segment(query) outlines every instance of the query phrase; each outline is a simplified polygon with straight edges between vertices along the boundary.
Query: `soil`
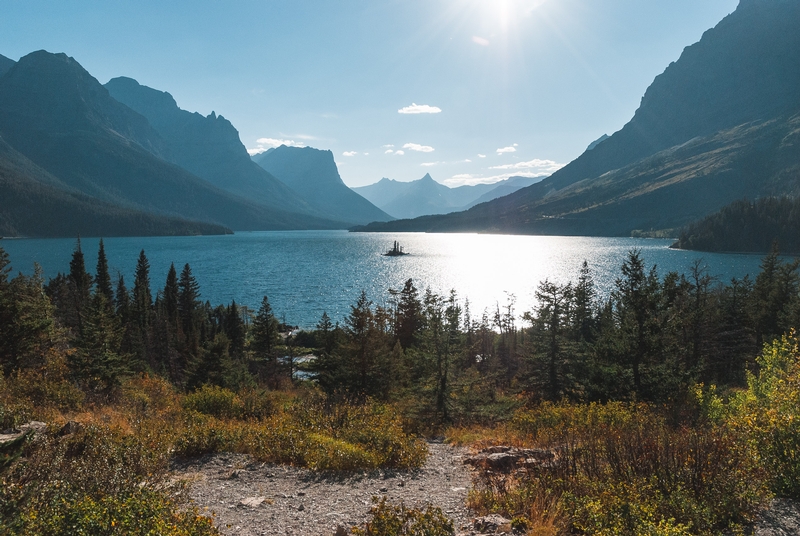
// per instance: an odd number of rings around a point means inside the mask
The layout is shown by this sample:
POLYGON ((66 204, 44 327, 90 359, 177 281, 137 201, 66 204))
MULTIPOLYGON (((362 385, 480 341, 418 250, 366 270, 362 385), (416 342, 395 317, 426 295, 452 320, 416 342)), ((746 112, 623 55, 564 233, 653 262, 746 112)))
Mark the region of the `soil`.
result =
MULTIPOLYGON (((351 526, 363 524, 367 519, 374 498, 386 497, 392 502, 414 507, 438 506, 453 522, 457 535, 471 535, 473 516, 466 508, 466 497, 472 483, 469 469, 463 462, 470 452, 466 449, 453 447, 439 442, 429 442, 429 457, 424 467, 419 470, 406 472, 379 471, 351 474, 321 474, 300 468, 262 464, 245 455, 221 454, 175 462, 174 469, 178 479, 188 482, 188 496, 204 515, 213 516, 215 524, 222 534, 242 536, 281 535, 310 535, 333 536, 340 526, 348 533, 351 526)), ((786 500, 775 500, 750 533, 754 536, 779 536, 800 535, 800 503, 786 500)))
POLYGON ((462 462, 468 450, 430 441, 428 459, 423 469, 407 472, 378 471, 343 475, 321 474, 304 469, 257 463, 247 455, 223 454, 176 462, 174 468, 179 478, 189 482, 188 495, 204 515, 213 515, 218 529, 225 535, 251 536, 272 535, 333 535, 340 526, 347 530, 366 521, 374 497, 387 497, 389 501, 412 507, 438 506, 453 521, 457 534, 466 531, 472 518, 465 505, 467 493, 471 486, 470 472, 462 462))

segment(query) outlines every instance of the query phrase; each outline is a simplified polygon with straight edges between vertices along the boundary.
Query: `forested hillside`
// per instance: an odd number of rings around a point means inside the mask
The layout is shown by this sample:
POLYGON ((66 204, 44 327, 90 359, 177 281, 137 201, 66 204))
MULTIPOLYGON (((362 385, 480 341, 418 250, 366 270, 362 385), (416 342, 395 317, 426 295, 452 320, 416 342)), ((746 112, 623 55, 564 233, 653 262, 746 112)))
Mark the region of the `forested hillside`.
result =
POLYGON ((775 243, 781 251, 791 254, 800 254, 800 198, 777 198, 769 197, 759 199, 753 202, 742 200, 733 203, 699 221, 692 223, 681 231, 678 240, 672 247, 683 249, 706 251, 739 252, 767 252, 775 243))

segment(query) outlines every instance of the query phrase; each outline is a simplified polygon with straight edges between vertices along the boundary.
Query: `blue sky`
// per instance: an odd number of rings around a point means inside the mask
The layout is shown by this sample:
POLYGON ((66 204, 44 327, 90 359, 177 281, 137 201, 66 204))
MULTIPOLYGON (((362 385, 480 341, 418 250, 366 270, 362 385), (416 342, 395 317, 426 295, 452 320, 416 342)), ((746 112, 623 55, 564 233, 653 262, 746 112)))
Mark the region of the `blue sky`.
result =
POLYGON ((0 53, 13 59, 37 49, 68 53, 103 83, 116 76, 127 75, 146 85, 170 92, 182 108, 207 114, 213 110, 234 122, 246 147, 255 152, 282 142, 333 150, 343 180, 351 186, 367 185, 385 177, 408 182, 429 173, 439 182, 452 185, 492 181, 512 175, 546 174, 576 157, 597 137, 615 132, 630 119, 649 83, 689 45, 736 7, 738 0, 345 0, 201 0, 182 2, 108 0, 88 1, 0 0, 0 53))

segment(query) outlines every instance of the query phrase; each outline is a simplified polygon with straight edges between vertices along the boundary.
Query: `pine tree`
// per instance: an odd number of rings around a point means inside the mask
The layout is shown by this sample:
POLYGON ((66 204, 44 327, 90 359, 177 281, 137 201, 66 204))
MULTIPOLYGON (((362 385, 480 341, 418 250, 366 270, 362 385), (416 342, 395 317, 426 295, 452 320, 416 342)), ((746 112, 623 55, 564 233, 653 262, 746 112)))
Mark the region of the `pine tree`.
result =
POLYGON ((196 331, 194 324, 195 320, 195 314, 200 305, 200 296, 199 285, 193 275, 189 264, 187 263, 182 270, 178 285, 179 292, 178 297, 178 309, 183 331, 187 338, 196 331))
POLYGON ((102 237, 99 242, 98 256, 96 270, 95 285, 95 292, 102 294, 105 298, 110 311, 113 310, 114 302, 114 296, 111 279, 109 271, 102 237))
POLYGON ((104 395, 108 395, 114 387, 120 384, 120 380, 126 372, 123 357, 119 354, 122 340, 122 329, 118 320, 111 314, 103 294, 96 294, 93 298, 85 316, 84 327, 77 342, 77 351, 70 356, 70 364, 74 377, 88 392, 104 395))
POLYGON ((79 332, 81 328, 81 318, 84 308, 88 306, 91 296, 92 276, 86 271, 84 255, 82 251, 80 238, 78 238, 76 244, 70 263, 70 271, 68 277, 71 299, 71 313, 68 317, 69 326, 77 328, 79 332))
POLYGON ((279 370, 276 352, 276 347, 279 341, 278 322, 274 315, 267 296, 264 296, 252 326, 252 339, 250 343, 250 349, 264 379, 275 389, 279 384, 279 370))
POLYGON ((167 321, 174 331, 177 329, 179 316, 178 312, 179 290, 177 275, 173 262, 170 267, 163 292, 163 307, 167 321))
POLYGON ((405 283, 404 287, 400 293, 400 299, 397 307, 396 334, 396 338, 404 349, 410 348, 416 344, 419 331, 422 326, 422 305, 412 279, 408 279, 405 283))
POLYGON ((226 310, 223 322, 223 327, 230 343, 230 354, 235 357, 239 358, 243 356, 246 334, 245 326, 239 308, 234 300, 226 310))
POLYGON ((150 265, 143 249, 141 251, 137 263, 134 280, 133 294, 133 298, 131 306, 133 315, 136 323, 142 333, 145 333, 150 323, 153 303, 149 275, 150 265))

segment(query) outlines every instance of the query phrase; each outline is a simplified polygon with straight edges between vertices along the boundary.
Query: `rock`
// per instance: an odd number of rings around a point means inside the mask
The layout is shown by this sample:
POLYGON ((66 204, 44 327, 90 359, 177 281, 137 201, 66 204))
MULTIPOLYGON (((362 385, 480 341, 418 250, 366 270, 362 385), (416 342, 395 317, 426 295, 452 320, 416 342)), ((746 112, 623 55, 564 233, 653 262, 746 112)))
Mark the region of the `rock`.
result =
POLYGON ((230 480, 237 479, 241 477, 244 472, 242 469, 236 469, 232 471, 231 472, 227 478, 230 480))
POLYGON ((473 529, 482 533, 488 533, 490 534, 502 531, 506 532, 510 532, 511 528, 511 520, 497 514, 489 515, 477 518, 473 522, 473 529))
POLYGON ((487 448, 482 451, 489 454, 504 453, 508 452, 512 450, 512 447, 508 446, 492 446, 487 448))
POLYGON ((84 426, 80 423, 75 421, 69 421, 64 424, 57 434, 57 436, 61 437, 74 434, 82 430, 84 426))
POLYGON ((241 500, 240 503, 241 505, 249 507, 255 507, 259 506, 264 503, 267 497, 249 497, 241 500))
POLYGON ((304 511, 305 509, 304 505, 302 504, 300 504, 298 508, 298 511, 304 511))

